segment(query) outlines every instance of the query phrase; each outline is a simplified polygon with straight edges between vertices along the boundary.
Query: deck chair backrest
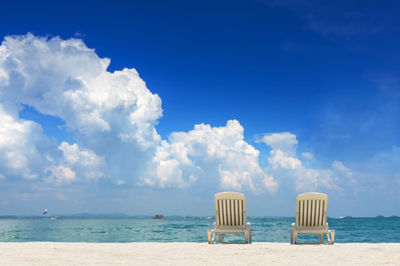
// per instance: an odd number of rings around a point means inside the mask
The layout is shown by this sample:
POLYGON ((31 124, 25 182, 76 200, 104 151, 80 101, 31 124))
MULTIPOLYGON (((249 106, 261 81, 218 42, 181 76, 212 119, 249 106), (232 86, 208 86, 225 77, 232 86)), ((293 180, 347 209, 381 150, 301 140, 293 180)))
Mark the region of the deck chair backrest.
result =
POLYGON ((328 197, 326 194, 320 193, 310 192, 312 193, 304 193, 297 196, 296 201, 296 227, 301 228, 314 228, 319 227, 321 228, 326 227, 327 209, 328 197))
POLYGON ((246 224, 246 199, 244 194, 233 192, 222 192, 215 195, 216 224, 219 227, 244 227, 246 224))

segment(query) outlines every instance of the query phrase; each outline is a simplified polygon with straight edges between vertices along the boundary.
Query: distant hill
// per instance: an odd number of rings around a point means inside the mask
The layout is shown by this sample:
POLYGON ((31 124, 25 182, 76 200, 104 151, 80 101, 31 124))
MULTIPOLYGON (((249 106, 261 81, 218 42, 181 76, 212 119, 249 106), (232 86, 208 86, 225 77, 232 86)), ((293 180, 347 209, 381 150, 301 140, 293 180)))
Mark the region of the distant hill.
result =
POLYGON ((121 213, 102 214, 84 213, 78 213, 76 214, 62 215, 58 215, 56 216, 65 217, 71 217, 78 218, 76 217, 87 218, 119 218, 130 217, 129 215, 121 213))

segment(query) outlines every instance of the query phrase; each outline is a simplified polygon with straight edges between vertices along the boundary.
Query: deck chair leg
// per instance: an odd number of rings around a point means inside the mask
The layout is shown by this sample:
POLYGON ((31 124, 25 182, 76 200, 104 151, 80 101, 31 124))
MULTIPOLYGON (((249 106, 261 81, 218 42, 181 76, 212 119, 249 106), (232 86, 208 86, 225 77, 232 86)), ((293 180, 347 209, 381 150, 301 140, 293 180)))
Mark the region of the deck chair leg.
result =
POLYGON ((294 222, 291 226, 291 235, 290 233, 291 244, 295 244, 295 240, 294 236, 295 230, 295 226, 294 222))
POLYGON ((252 237, 251 230, 249 230, 249 243, 252 243, 252 237))
POLYGON ((219 243, 222 243, 223 238, 222 240, 222 234, 220 233, 218 233, 218 237, 219 243))
POLYGON ((322 244, 324 243, 324 235, 323 234, 319 234, 318 237, 321 245, 322 244))
POLYGON ((329 230, 328 234, 327 232, 328 244, 334 244, 335 236, 335 230, 329 230))
POLYGON ((335 238, 335 230, 330 230, 330 237, 331 237, 329 245, 330 244, 334 244, 335 238))
POLYGON ((207 236, 209 245, 210 244, 214 244, 215 242, 214 243, 215 237, 215 232, 214 232, 211 230, 207 230, 207 236))
POLYGON ((249 243, 249 238, 248 231, 245 231, 244 233, 245 239, 245 243, 249 243))
POLYGON ((294 244, 295 243, 294 238, 294 232, 293 227, 290 234, 291 242, 291 244, 294 244))

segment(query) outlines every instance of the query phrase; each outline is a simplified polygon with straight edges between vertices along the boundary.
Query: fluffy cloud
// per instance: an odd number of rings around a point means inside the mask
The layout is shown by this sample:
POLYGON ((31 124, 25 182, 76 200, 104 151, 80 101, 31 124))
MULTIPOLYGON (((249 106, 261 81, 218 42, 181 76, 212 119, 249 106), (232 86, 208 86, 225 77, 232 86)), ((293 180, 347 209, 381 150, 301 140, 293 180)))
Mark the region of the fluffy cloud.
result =
POLYGON ((263 142, 269 146, 274 150, 280 150, 285 153, 290 155, 294 155, 295 154, 298 142, 296 137, 297 136, 289 132, 281 132, 283 133, 278 133, 268 134, 264 135, 259 141, 263 142))
POLYGON ((203 124, 195 125, 194 129, 188 132, 176 132, 170 135, 169 142, 163 141, 161 146, 158 148, 157 153, 153 160, 154 171, 142 180, 145 184, 153 185, 157 184, 162 187, 178 185, 176 186, 182 187, 187 186, 199 179, 207 180, 211 183, 219 183, 221 188, 230 189, 241 190, 245 188, 255 191, 259 190, 259 184, 263 185, 268 191, 275 191, 278 187, 278 183, 259 166, 259 151, 244 141, 243 128, 236 119, 227 122, 226 127, 213 127, 203 124))
MULTIPOLYGON (((350 169, 344 166, 343 162, 337 161, 332 162, 332 169, 314 169, 304 166, 301 160, 295 156, 298 142, 296 135, 288 132, 268 134, 259 139, 271 148, 270 154, 268 158, 269 166, 269 171, 277 180, 291 178, 295 179, 296 186, 296 190, 300 192, 307 191, 312 191, 325 188, 325 189, 342 190, 342 188, 336 183, 340 183, 339 178, 340 176, 344 175, 350 178, 352 177, 352 173, 350 169)), ((302 153, 302 156, 308 159, 314 159, 313 155, 310 153, 302 153)))
POLYGON ((52 177, 46 180, 65 180, 59 177, 72 177, 65 168, 76 172, 75 178, 67 178, 67 180, 75 180, 82 177, 93 178, 118 176, 119 179, 129 179, 144 169, 144 165, 152 158, 160 139, 154 127, 162 113, 160 98, 149 91, 135 69, 125 69, 111 73, 106 70, 111 60, 104 58, 99 58, 93 49, 89 49, 80 39, 63 40, 57 37, 49 39, 28 34, 23 36, 10 36, 5 38, 0 48, 0 92, 1 118, 12 121, 1 126, 2 133, 13 140, 3 139, 9 149, 1 149, 6 162, 3 167, 9 172, 14 172, 26 178, 33 178, 50 171, 52 177), (32 107, 41 113, 61 118, 65 123, 66 129, 74 133, 76 140, 82 145, 63 143, 59 146, 42 133, 40 125, 32 121, 24 121, 17 118, 22 104, 32 107), (30 172, 29 164, 37 157, 43 160, 35 165, 42 166, 34 173, 30 172), (34 139, 41 139, 40 142, 48 141, 52 144, 40 151, 42 144, 34 139), (26 169, 23 174, 21 169, 26 169))
POLYGON ((286 169, 296 169, 302 166, 302 162, 299 159, 292 157, 285 153, 281 150, 271 150, 270 156, 268 159, 270 165, 273 169, 277 169, 281 168, 286 169))
POLYGON ((77 144, 70 145, 66 142, 62 142, 58 149, 63 152, 63 157, 62 164, 74 169, 80 173, 84 177, 90 179, 97 179, 105 175, 101 170, 104 166, 104 158, 101 158, 91 151, 86 149, 80 149, 77 144))
POLYGON ((104 58, 99 58, 93 49, 89 49, 81 40, 77 39, 62 40, 58 37, 50 39, 39 38, 29 34, 25 36, 6 37, 1 47, 0 54, 1 84, 2 100, 14 105, 16 109, 20 103, 32 106, 41 113, 59 117, 66 122, 67 127, 84 136, 90 136, 94 134, 111 132, 123 142, 134 142, 142 147, 153 145, 159 141, 159 137, 154 129, 154 125, 162 113, 160 98, 149 91, 135 69, 125 69, 111 73, 106 70, 111 60, 104 58))
POLYGON ((50 173, 49 177, 45 179, 48 182, 53 183, 57 185, 68 184, 75 180, 76 178, 76 173, 71 169, 67 167, 63 166, 52 166, 47 169, 50 173))
POLYGON ((171 134, 168 140, 161 140, 155 127, 162 114, 161 99, 150 91, 135 69, 125 69, 113 72, 106 71, 111 61, 107 58, 100 58, 93 49, 88 48, 80 39, 43 38, 29 34, 22 36, 7 36, 0 47, 0 120, 1 152, 0 173, 5 176, 21 176, 27 179, 39 179, 56 186, 69 185, 86 180, 107 178, 118 185, 137 183, 150 186, 184 188, 196 183, 220 187, 225 189, 261 191, 261 187, 274 192, 279 186, 275 179, 259 166, 259 151, 243 140, 243 128, 237 120, 228 121, 225 127, 213 127, 204 124, 196 125, 190 132, 176 132, 171 134), (35 108, 39 113, 60 118, 65 124, 66 129, 73 134, 77 143, 58 142, 44 135, 40 124, 18 118, 23 105, 35 108))
MULTIPOLYGON (((213 127, 207 124, 199 124, 187 132, 172 132, 168 140, 162 140, 156 130, 156 124, 162 115, 161 98, 150 91, 135 69, 125 69, 113 72, 107 70, 111 60, 98 57, 94 50, 89 48, 79 39, 42 38, 29 34, 22 36, 7 36, 0 47, 0 179, 21 178, 29 180, 40 180, 56 186, 69 185, 105 178, 117 185, 136 184, 165 188, 170 187, 186 188, 193 185, 219 187, 226 190, 275 191, 279 188, 278 179, 291 177, 295 179, 297 190, 312 190, 321 188, 340 189, 336 182, 341 175, 352 179, 351 170, 338 161, 333 162, 332 169, 308 169, 296 155, 298 141, 296 135, 288 132, 263 135, 260 140, 271 148, 268 160, 268 167, 263 169, 259 162, 260 152, 244 140, 244 129, 237 120, 231 120, 223 127, 213 127), (24 105, 32 107, 40 113, 57 117, 64 121, 66 129, 74 135, 75 143, 61 142, 44 135, 41 125, 33 121, 21 119, 19 113, 24 105)), ((304 158, 313 159, 312 153, 303 153, 304 158)))
POLYGON ((27 121, 20 119, 14 115, 6 113, 3 106, 0 104, 0 172, 3 177, 21 177, 25 179, 35 179, 38 177, 38 173, 43 172, 45 166, 48 162, 46 156, 48 153, 54 146, 42 133, 42 127, 33 121, 27 121))
POLYGON ((76 180, 76 173, 70 168, 77 168, 83 177, 90 178, 96 178, 102 175, 98 170, 103 160, 91 152, 86 150, 80 151, 77 144, 70 145, 63 141, 59 147, 44 134, 40 125, 32 121, 23 120, 6 113, 0 104, 0 166, 1 176, 15 178, 22 177, 23 179, 34 180, 43 177, 46 182, 59 185, 76 180), (62 155, 57 151, 62 151, 62 155))

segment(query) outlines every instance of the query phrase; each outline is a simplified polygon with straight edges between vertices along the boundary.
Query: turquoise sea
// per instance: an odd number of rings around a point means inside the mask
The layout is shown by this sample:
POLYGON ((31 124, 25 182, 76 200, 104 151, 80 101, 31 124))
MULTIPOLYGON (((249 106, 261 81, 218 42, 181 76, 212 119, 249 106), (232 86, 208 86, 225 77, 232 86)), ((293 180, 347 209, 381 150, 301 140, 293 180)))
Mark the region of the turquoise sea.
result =
MULTIPOLYGON (((63 217, 53 220, 47 218, 16 218, 0 219, 0 242, 52 241, 57 242, 116 242, 120 243, 135 242, 207 242, 206 230, 212 228, 213 220, 199 217, 166 217, 162 219, 140 218, 73 218, 63 217)), ((380 217, 378 218, 328 218, 329 227, 336 230, 336 243, 362 242, 369 243, 394 242, 400 243, 400 217, 380 217)), ((292 218, 248 218, 252 226, 253 242, 289 242, 290 236, 290 224, 296 220, 292 218)), ((312 236, 308 237, 301 236, 299 240, 303 242, 317 241, 317 237, 312 236)), ((229 236, 224 240, 236 242, 242 239, 237 236, 229 236)))

